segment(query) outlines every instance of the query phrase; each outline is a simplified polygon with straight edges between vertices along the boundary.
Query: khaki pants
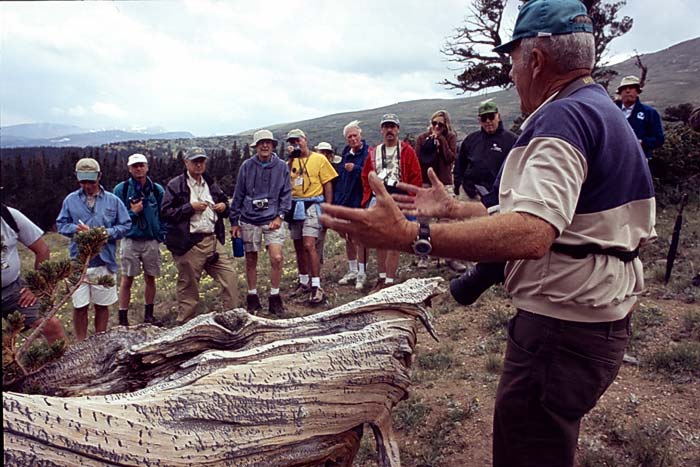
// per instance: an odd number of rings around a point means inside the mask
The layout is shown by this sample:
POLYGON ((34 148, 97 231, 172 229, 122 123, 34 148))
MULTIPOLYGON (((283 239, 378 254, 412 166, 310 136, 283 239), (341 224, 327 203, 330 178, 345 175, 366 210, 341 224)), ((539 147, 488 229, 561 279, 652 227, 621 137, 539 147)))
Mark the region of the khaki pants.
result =
POLYGON ((178 305, 179 310, 177 320, 180 325, 194 316, 196 306, 199 300, 198 284, 203 271, 207 272, 210 276, 220 283, 223 289, 223 300, 226 307, 230 309, 238 306, 238 293, 237 284, 238 280, 234 264, 224 246, 217 241, 214 234, 207 236, 183 255, 173 257, 178 271, 177 291, 178 305), (206 260, 213 254, 215 248, 219 255, 218 261, 211 265, 205 265, 206 260))

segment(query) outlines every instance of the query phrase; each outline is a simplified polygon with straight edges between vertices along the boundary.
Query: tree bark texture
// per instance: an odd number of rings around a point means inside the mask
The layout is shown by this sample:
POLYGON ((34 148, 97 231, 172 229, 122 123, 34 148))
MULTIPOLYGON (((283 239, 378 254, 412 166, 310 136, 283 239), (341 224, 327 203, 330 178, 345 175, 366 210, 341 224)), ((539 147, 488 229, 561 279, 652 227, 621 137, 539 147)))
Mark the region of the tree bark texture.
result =
POLYGON ((4 464, 10 466, 316 466, 352 466, 366 422, 372 427, 382 466, 400 466, 399 451, 392 432, 391 409, 408 395, 411 366, 419 321, 436 337, 423 304, 438 292, 439 278, 411 280, 328 311, 292 319, 271 320, 254 316, 240 309, 201 315, 180 327, 163 329, 147 325, 114 328, 73 346, 58 361, 29 376, 3 395, 4 464))

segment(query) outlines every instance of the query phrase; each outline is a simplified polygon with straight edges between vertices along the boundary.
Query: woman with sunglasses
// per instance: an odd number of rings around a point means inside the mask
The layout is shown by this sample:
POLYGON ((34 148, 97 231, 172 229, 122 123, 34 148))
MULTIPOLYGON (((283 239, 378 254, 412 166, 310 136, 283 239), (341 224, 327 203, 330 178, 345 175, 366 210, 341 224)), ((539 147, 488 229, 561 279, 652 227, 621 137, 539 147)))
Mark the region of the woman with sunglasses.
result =
POLYGON ((416 143, 415 150, 420 162, 423 185, 430 186, 430 182, 427 175, 427 170, 432 167, 442 183, 446 185, 452 185, 453 181, 452 174, 453 165, 456 158, 456 146, 457 138, 451 124, 449 113, 445 110, 438 110, 431 117, 427 131, 418 136, 416 143))
MULTIPOLYGON (((427 174, 428 168, 433 168, 440 181, 449 188, 453 182, 452 168, 456 158, 456 144, 457 138, 451 124, 449 113, 445 110, 437 110, 431 117, 427 131, 418 136, 415 149, 420 162, 423 186, 428 188, 431 184, 427 174)), ((456 260, 448 260, 448 266, 458 272, 463 272, 467 268, 456 260)), ((428 258, 422 257, 418 260, 417 267, 423 269, 429 267, 428 258)))

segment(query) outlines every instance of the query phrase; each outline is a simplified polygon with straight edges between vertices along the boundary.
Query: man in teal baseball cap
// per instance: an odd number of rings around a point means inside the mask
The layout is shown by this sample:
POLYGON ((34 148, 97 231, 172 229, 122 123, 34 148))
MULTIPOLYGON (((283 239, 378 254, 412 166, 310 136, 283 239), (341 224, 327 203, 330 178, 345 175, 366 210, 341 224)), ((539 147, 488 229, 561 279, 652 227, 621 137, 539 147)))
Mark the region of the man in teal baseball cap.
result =
POLYGON ((578 18, 587 17, 586 7, 578 0, 530 0, 521 7, 511 40, 495 48, 494 52, 505 53, 510 53, 521 39, 533 37, 548 37, 554 35, 569 34, 577 32, 593 33, 592 23, 588 21, 577 21, 578 18))
POLYGON ((368 176, 368 183, 378 203, 365 211, 330 205, 323 208, 322 223, 368 248, 392 249, 419 254, 428 248, 431 256, 492 263, 505 260, 505 285, 517 313, 510 319, 503 368, 495 398, 493 429, 493 465, 499 467, 574 466, 581 421, 616 378, 630 337, 631 315, 644 284, 644 270, 638 255, 639 247, 655 238, 654 189, 646 158, 629 124, 603 88, 591 79, 595 50, 592 20, 579 0, 530 0, 521 8, 511 41, 496 49, 511 56, 511 75, 527 117, 521 126, 522 132, 502 164, 498 189, 499 213, 489 216, 482 204, 454 199, 430 170, 432 187, 420 188, 401 183, 396 187, 410 194, 391 197, 376 175, 368 176), (405 221, 399 208, 422 219, 450 218, 456 221, 430 224, 405 221))

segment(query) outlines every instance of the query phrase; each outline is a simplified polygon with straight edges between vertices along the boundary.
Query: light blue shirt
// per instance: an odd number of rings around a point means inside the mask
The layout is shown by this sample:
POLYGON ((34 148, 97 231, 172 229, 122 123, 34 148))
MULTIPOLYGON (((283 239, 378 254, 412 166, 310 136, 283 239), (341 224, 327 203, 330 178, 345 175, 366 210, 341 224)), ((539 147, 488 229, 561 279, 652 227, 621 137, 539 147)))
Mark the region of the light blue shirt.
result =
MULTIPOLYGON (((110 239, 101 251, 99 255, 90 262, 91 267, 105 265, 111 272, 116 273, 118 269, 116 258, 116 241, 124 236, 129 232, 132 222, 125 206, 118 197, 100 187, 100 192, 96 197, 95 205, 91 209, 87 204, 87 197, 82 188, 71 193, 64 199, 61 210, 56 220, 58 232, 70 238, 75 234, 80 221, 91 227, 105 227, 110 239)), ((78 248, 75 242, 71 240, 69 248, 70 258, 76 258, 78 254, 78 248)))

